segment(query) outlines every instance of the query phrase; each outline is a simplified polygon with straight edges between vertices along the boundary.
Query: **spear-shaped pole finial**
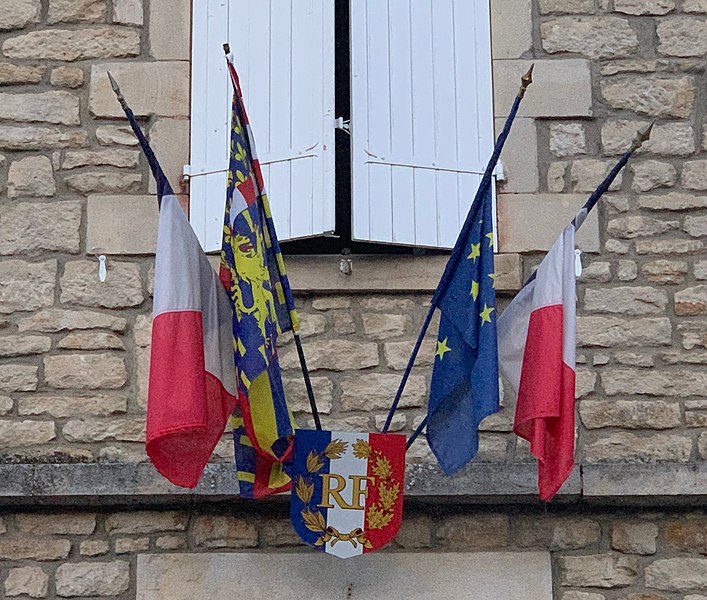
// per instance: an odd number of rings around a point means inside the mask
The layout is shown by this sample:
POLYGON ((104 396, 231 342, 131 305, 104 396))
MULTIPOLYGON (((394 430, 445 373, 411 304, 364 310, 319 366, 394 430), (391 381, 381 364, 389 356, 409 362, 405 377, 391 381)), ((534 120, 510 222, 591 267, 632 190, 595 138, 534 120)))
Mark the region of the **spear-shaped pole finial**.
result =
POLYGON ((533 81, 532 77, 534 68, 534 62, 530 67, 528 71, 521 77, 521 86, 518 93, 518 98, 523 98, 528 87, 533 81))
POLYGON ((117 82, 111 74, 110 72, 106 72, 110 81, 111 86, 115 94, 123 109, 125 110, 128 108, 127 103, 123 95, 117 82))
POLYGON ((634 152, 639 148, 650 138, 651 132, 655 124, 655 120, 649 124, 649 125, 642 129, 638 131, 636 137, 632 143, 629 152, 634 152))

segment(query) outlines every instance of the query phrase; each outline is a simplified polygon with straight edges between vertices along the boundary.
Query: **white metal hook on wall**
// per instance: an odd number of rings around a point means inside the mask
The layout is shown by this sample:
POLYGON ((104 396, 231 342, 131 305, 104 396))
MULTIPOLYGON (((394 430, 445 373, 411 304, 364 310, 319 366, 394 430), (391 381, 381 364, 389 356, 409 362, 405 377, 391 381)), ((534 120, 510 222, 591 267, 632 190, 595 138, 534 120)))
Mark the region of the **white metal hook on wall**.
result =
POLYGON ((99 279, 102 283, 106 281, 107 274, 106 259, 106 255, 99 255, 98 257, 99 263, 99 267, 98 271, 99 279))

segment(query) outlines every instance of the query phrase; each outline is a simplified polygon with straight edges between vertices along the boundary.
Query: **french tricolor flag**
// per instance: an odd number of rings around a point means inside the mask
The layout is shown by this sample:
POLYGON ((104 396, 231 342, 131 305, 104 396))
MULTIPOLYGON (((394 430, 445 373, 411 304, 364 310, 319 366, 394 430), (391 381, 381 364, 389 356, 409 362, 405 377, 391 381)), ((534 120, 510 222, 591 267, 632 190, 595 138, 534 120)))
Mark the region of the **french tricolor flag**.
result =
POLYGON ((151 357, 148 394, 146 451, 157 470, 176 485, 192 488, 196 486, 237 402, 237 394, 232 342, 232 310, 225 291, 209 262, 175 195, 167 185, 161 200, 156 254, 151 357))
MULTIPOLYGON (((575 227, 574 221, 562 233, 539 266, 534 278, 526 284, 499 318, 497 324, 500 371, 517 395, 514 433, 530 442, 532 454, 538 459, 538 482, 540 498, 545 501, 552 499, 572 471, 574 464, 574 423, 576 332, 575 227)), ((576 220, 586 216, 586 211, 582 211, 576 220)))

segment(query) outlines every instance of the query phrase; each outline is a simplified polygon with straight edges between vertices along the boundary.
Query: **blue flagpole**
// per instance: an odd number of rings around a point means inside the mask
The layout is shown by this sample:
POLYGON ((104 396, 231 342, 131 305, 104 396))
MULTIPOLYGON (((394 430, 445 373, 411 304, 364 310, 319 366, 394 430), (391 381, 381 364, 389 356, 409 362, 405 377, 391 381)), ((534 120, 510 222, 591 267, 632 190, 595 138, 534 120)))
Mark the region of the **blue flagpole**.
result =
POLYGON ((146 156, 157 185, 157 194, 158 207, 161 207, 161 198, 165 195, 170 195, 174 193, 157 159, 132 110, 128 105, 116 81, 113 77, 110 72, 106 72, 112 88, 116 96, 143 151, 146 156))
MULTIPOLYGON (((463 241, 467 238, 473 223, 471 216, 472 212, 470 208, 449 260, 432 299, 430 307, 395 396, 383 429, 384 433, 388 431, 394 414, 397 409, 406 384, 420 348, 440 298, 444 295, 450 279, 458 263, 463 251, 463 241)), ((497 140, 471 207, 480 199, 487 187, 492 184, 493 173, 523 98, 528 87, 532 82, 533 64, 528 71, 521 79, 521 86, 506 121, 503 129, 497 140)))

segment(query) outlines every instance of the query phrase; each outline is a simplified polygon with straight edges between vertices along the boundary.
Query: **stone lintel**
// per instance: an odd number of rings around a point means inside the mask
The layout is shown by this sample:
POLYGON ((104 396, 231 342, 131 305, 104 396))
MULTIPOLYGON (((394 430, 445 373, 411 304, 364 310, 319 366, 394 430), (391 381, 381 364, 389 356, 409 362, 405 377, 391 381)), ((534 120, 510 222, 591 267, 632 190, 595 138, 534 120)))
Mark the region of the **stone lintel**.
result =
MULTIPOLYGON (((17 464, 0 466, 0 506, 95 506, 175 504, 194 504, 235 499, 238 488, 231 464, 213 464, 208 466, 198 486, 192 490, 174 486, 156 472, 150 464, 129 465, 111 464, 17 464)), ((607 464, 576 467, 552 504, 578 502, 594 505, 623 505, 640 507, 681 506, 703 506, 707 496, 707 465, 647 465, 607 464)), ((406 479, 406 498, 411 501, 434 503, 438 501, 473 504, 507 504, 540 505, 537 495, 537 466, 533 463, 503 465, 472 464, 454 477, 445 477, 434 464, 408 465, 406 479)), ((286 494, 274 502, 287 502, 286 494)))

